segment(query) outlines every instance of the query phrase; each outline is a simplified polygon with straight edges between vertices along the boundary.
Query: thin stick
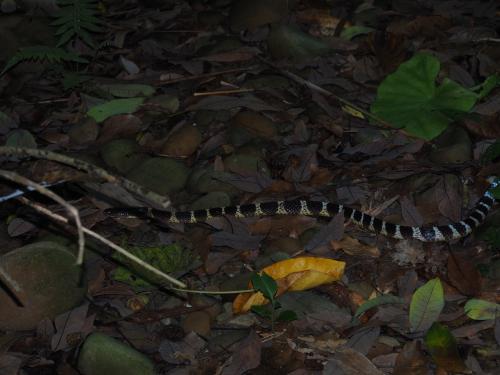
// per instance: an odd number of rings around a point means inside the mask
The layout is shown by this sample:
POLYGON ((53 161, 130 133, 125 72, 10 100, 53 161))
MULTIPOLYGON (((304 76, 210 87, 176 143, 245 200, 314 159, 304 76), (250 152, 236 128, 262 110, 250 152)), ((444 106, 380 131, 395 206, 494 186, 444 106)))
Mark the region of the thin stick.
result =
MULTIPOLYGON (((110 241, 93 231, 85 227, 81 227, 84 233, 92 237, 105 244, 117 252, 121 254, 133 262, 138 264, 154 274, 181 288, 186 288, 187 285, 157 269, 126 250, 110 241)), ((31 201, 24 197, 19 197, 18 200, 31 207, 42 214, 46 215, 54 220, 66 224, 70 223, 68 219, 49 210, 45 207, 41 205, 31 201)))
POLYGON ((0 170, 0 176, 6 179, 27 187, 38 192, 43 195, 48 197, 58 203, 65 208, 69 215, 73 217, 76 225, 78 237, 78 248, 77 265, 81 265, 83 263, 83 259, 85 246, 85 240, 82 228, 81 220, 78 209, 77 209, 61 197, 45 187, 14 172, 4 170, 0 170))
POLYGON ((223 71, 219 71, 208 73, 193 76, 177 78, 165 81, 157 81, 153 84, 156 86, 162 86, 176 83, 180 82, 210 78, 225 74, 236 73, 253 70, 257 66, 249 66, 251 67, 230 69, 223 71))
POLYGON ((103 169, 81 160, 72 158, 64 155, 45 150, 25 148, 0 146, 0 155, 23 157, 31 157, 53 161, 73 167, 77 169, 85 171, 91 175, 98 177, 108 182, 118 184, 122 186, 129 191, 134 193, 154 203, 163 208, 168 208, 171 202, 170 202, 169 198, 148 190, 133 182, 122 177, 115 176, 103 169))
POLYGON ((12 291, 21 292, 22 290, 18 283, 13 279, 11 277, 2 266, 0 263, 0 277, 2 277, 3 281, 7 284, 12 291))
POLYGON ((200 92, 196 92, 192 95, 194 96, 205 96, 224 95, 233 94, 251 92, 256 91, 253 89, 233 89, 229 90, 220 90, 214 91, 200 92))
POLYGON ((332 92, 325 89, 293 73, 280 68, 274 64, 262 58, 258 57, 261 61, 270 66, 284 75, 298 83, 303 85, 309 88, 310 90, 318 92, 328 97, 332 97, 341 103, 361 113, 368 118, 374 121, 385 128, 393 130, 397 130, 386 121, 364 109, 337 95, 332 92))
POLYGON ((216 295, 233 294, 248 293, 255 292, 255 289, 236 290, 224 291, 204 291, 202 290, 184 289, 172 287, 165 287, 165 289, 181 292, 196 294, 216 295))

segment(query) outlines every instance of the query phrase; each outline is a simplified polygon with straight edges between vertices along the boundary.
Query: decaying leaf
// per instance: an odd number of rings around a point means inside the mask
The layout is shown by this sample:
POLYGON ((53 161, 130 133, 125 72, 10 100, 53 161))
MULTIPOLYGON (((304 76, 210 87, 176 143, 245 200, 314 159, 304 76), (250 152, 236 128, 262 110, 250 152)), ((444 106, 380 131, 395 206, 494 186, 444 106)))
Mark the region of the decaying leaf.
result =
MULTIPOLYGON (((261 271, 273 278, 278 284, 277 297, 287 291, 298 291, 310 289, 320 285, 338 281, 343 275, 345 264, 344 262, 326 258, 304 257, 299 257, 278 262, 266 267, 261 271)), ((243 313, 249 311, 252 305, 262 305, 267 302, 266 298, 259 292, 254 293, 243 293, 238 295, 233 303, 233 313, 243 313)))
POLYGON ((459 354, 456 340, 447 327, 438 323, 434 323, 425 336, 425 343, 435 363, 441 368, 451 372, 463 372, 466 368, 464 363, 459 354))

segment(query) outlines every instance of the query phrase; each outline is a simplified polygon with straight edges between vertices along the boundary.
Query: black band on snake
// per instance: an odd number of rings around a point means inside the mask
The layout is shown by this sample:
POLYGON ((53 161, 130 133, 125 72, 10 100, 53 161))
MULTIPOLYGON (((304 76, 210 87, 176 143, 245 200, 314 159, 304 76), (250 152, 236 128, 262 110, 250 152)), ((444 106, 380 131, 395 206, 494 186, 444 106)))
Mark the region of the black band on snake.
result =
POLYGON ((468 235, 482 223, 495 203, 492 190, 500 185, 500 179, 494 179, 489 188, 475 206, 468 217, 461 221, 447 225, 418 227, 406 226, 390 223, 379 219, 352 208, 324 201, 295 200, 275 201, 189 211, 165 211, 142 207, 112 208, 105 210, 105 214, 112 217, 145 218, 153 219, 171 224, 205 222, 214 217, 229 215, 239 218, 259 216, 286 215, 299 215, 321 217, 332 217, 338 214, 343 214, 345 219, 349 220, 366 230, 397 239, 413 239, 425 242, 439 242, 459 239, 468 235))

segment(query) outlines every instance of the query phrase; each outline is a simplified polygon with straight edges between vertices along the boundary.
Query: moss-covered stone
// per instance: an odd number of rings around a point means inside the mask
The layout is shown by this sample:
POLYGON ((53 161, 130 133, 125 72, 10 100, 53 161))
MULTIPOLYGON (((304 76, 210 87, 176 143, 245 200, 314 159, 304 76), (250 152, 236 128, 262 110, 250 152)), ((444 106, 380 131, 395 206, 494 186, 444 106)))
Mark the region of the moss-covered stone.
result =
POLYGON ((261 157, 253 154, 247 153, 238 152, 228 157, 224 160, 224 164, 228 171, 241 175, 246 176, 256 175, 257 174, 270 175, 270 171, 264 159, 261 157))
POLYGON ((191 208, 195 210, 200 209, 205 209, 215 207, 222 207, 231 205, 231 200, 228 194, 224 192, 220 192, 214 191, 216 192, 211 192, 201 197, 192 203, 191 208))
POLYGON ((101 148, 100 153, 102 158, 108 167, 114 168, 121 173, 126 173, 139 165, 146 158, 145 155, 138 153, 140 147, 135 141, 128 139, 118 139, 109 142, 101 148))
POLYGON ((186 157, 192 155, 198 148, 202 140, 202 136, 200 131, 197 126, 193 125, 185 125, 179 129, 169 136, 167 140, 162 147, 161 152, 162 155, 177 157, 186 157))
POLYGON ((210 167, 205 168, 198 168, 193 171, 190 176, 187 186, 190 191, 196 193, 207 193, 217 191, 222 191, 232 195, 239 190, 232 185, 226 182, 224 182, 224 178, 228 178, 230 176, 227 172, 217 171, 210 167))
POLYGON ((150 158, 139 165, 130 172, 127 177, 131 180, 146 187, 159 194, 165 195, 176 192, 184 188, 189 175, 189 170, 183 163, 173 159, 156 157, 158 158, 150 158))
POLYGON ((10 280, 9 284, 13 291, 24 306, 18 306, 15 302, 4 290, 0 288, 0 330, 29 330, 35 328, 39 321, 45 318, 52 318, 76 306, 81 303, 86 292, 86 288, 81 267, 76 266, 76 257, 62 245, 52 242, 38 242, 14 250, 0 257, 0 264, 2 268, 2 273, 0 277, 4 282, 6 275, 10 280))
POLYGON ((108 375, 112 374, 127 375, 152 375, 156 374, 153 363, 149 358, 127 345, 115 339, 100 333, 93 333, 85 341, 81 349, 78 360, 78 370, 84 375, 108 375))

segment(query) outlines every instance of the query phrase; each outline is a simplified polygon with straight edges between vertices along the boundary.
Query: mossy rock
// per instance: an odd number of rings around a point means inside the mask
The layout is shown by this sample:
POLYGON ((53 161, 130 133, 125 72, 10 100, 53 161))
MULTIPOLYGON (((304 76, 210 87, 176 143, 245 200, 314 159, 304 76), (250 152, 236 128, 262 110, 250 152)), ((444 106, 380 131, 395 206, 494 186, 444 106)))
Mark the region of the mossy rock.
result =
POLYGON ((108 167, 114 168, 121 173, 126 173, 139 165, 146 157, 145 155, 138 153, 140 147, 135 141, 128 139, 118 139, 109 142, 101 148, 100 153, 102 158, 108 167))
POLYGON ((261 138, 269 140, 273 138, 277 135, 277 131, 276 126, 273 121, 266 117, 258 113, 253 111, 246 110, 240 112, 232 118, 232 126, 245 129, 255 136, 261 138))
POLYGON ((92 333, 85 341, 81 349, 78 360, 78 370, 84 375, 106 375, 110 374, 131 375, 152 375, 156 374, 153 363, 149 358, 127 345, 113 338, 100 333, 92 333))
POLYGON ((198 148, 202 140, 202 136, 200 131, 196 125, 186 124, 169 136, 167 140, 162 147, 161 152, 162 155, 176 157, 187 157, 193 154, 198 148))
POLYGON ((68 134, 70 139, 74 144, 81 145, 87 144, 95 141, 99 134, 99 126, 94 119, 89 117, 79 123, 74 125, 69 129, 68 134))
POLYGON ((75 266, 76 260, 75 256, 62 245, 52 242, 38 242, 14 250, 0 257, 0 263, 4 272, 12 280, 10 284, 18 286, 19 291, 13 290, 20 301, 24 306, 18 306, 6 292, 0 288, 0 330, 27 330, 34 329, 43 318, 52 318, 79 305, 85 296, 86 288, 81 267, 75 266))
POLYGON ((226 192, 220 192, 214 191, 216 192, 210 192, 202 197, 196 200, 191 206, 193 210, 210 208, 217 207, 223 207, 231 205, 231 199, 226 192))
POLYGON ((189 176, 189 169, 182 163, 173 159, 156 157, 158 158, 150 158, 139 165, 129 173, 127 177, 131 180, 150 189, 151 190, 159 194, 165 195, 179 191, 184 188, 189 176))
POLYGON ((245 29, 254 30, 259 27, 268 24, 278 22, 287 16, 292 2, 283 0, 276 0, 272 1, 264 0, 256 0, 252 1, 244 0, 238 0, 233 2, 230 12, 229 19, 230 26, 233 31, 240 31, 245 29))
POLYGON ((220 191, 225 192, 231 195, 237 193, 238 189, 232 185, 223 180, 231 175, 227 173, 219 171, 215 171, 210 167, 207 168, 200 168, 195 170, 191 175, 187 184, 188 189, 192 192, 197 193, 207 193, 216 191, 220 191))
POLYGON ((178 97, 174 95, 168 94, 163 94, 161 95, 157 95, 147 100, 146 104, 151 106, 147 112, 149 115, 158 116, 164 116, 166 111, 169 113, 174 113, 178 111, 180 103, 178 97), (159 108, 161 110, 155 110, 155 107, 159 108))
POLYGON ((224 160, 224 164, 228 171, 232 172, 239 175, 248 176, 259 174, 270 176, 270 171, 264 159, 257 155, 252 154, 248 153, 242 153, 238 152, 228 157, 224 160))
POLYGON ((267 39, 268 47, 270 55, 275 59, 291 59, 297 61, 305 60, 324 55, 333 51, 331 47, 324 41, 314 37, 298 28, 297 26, 284 24, 276 24, 272 26, 267 39))

